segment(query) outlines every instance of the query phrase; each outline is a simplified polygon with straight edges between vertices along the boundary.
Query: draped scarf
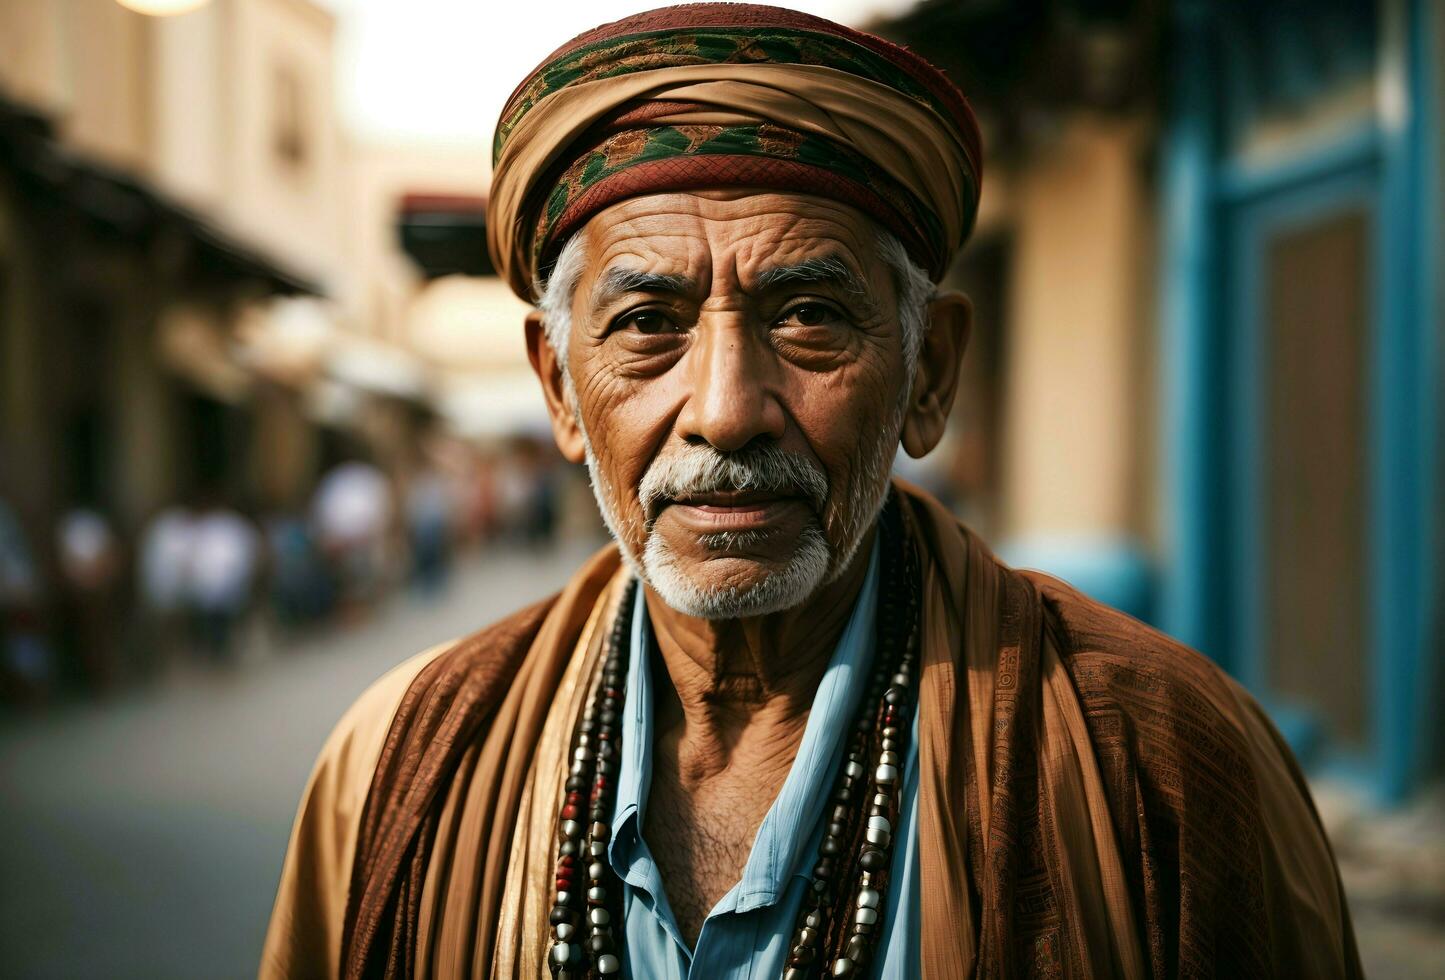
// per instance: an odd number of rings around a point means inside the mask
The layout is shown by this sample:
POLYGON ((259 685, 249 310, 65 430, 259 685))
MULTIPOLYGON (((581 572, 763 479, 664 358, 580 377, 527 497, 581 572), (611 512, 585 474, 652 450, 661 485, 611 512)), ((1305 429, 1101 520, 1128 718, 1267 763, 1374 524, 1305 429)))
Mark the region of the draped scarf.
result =
MULTIPOLYGON (((921 962, 925 977, 1359 977, 1359 960, 1333 857, 1292 755, 1252 699, 1204 657, 1045 576, 1007 569, 933 499, 900 482, 897 488, 921 562, 920 786, 921 962)), ((314 783, 297 825, 262 975, 305 973, 307 907, 335 909, 341 948, 319 951, 343 977, 544 977, 558 813, 571 734, 627 572, 611 548, 591 560, 562 594, 432 656, 405 685, 379 748, 314 783), (334 848, 327 865, 350 858, 340 896, 305 895, 321 876, 306 853, 308 817, 324 812, 339 776, 366 784, 353 846, 334 848)))

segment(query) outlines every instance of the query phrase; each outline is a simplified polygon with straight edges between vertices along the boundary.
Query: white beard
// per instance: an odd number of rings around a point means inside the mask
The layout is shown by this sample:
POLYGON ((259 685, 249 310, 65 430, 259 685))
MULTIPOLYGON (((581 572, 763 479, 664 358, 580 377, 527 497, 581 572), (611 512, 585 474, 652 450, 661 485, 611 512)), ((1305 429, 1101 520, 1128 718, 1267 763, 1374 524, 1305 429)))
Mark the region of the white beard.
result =
POLYGON ((832 562, 832 551, 820 526, 813 520, 803 529, 795 552, 782 567, 770 571, 750 586, 704 586, 695 581, 662 535, 648 534, 642 561, 643 578, 669 606, 687 615, 710 620, 732 619, 764 615, 797 606, 812 595, 828 576, 832 562))
MULTIPOLYGON (((814 519, 804 527, 796 551, 781 567, 769 570, 750 586, 718 586, 701 583, 689 571, 691 563, 679 557, 668 542, 647 523, 641 527, 645 544, 640 559, 628 545, 631 536, 623 532, 639 522, 634 519, 624 520, 613 505, 614 493, 603 475, 585 426, 577 415, 593 492, 604 520, 630 568, 672 608, 684 614, 710 620, 731 619, 763 615, 798 606, 847 569, 886 500, 903 418, 903 405, 861 455, 861 465, 851 484, 836 549, 814 519)), ((759 532, 743 531, 707 534, 704 545, 723 554, 741 546, 759 532)))

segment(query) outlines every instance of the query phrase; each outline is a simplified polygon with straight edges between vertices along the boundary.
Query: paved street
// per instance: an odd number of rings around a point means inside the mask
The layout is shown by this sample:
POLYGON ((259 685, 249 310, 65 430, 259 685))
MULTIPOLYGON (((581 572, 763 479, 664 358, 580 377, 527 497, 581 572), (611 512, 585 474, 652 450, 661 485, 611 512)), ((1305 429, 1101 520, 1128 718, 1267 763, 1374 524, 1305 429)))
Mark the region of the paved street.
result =
POLYGON ((1445 785, 1436 783, 1400 810, 1388 813, 1372 812, 1349 787, 1321 782, 1314 786, 1315 799, 1338 859, 1367 976, 1373 980, 1412 980, 1445 976, 1445 785))
POLYGON ((231 671, 191 672, 157 688, 133 692, 102 704, 76 704, 33 718, 7 719, 0 729, 0 978, 224 978, 253 976, 292 816, 313 759, 335 719, 368 683, 412 652, 479 626, 558 587, 586 552, 574 549, 551 555, 510 554, 463 569, 444 598, 429 603, 410 597, 394 599, 369 622, 264 654, 231 671))

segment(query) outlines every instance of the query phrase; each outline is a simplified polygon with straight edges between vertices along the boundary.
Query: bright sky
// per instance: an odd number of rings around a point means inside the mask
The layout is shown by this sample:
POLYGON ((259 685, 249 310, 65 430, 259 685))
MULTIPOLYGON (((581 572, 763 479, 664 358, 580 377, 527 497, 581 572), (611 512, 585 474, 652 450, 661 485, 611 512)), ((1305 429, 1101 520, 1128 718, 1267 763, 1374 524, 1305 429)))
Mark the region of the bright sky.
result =
MULTIPOLYGON (((660 4, 656 0, 342 0, 316 0, 338 15, 339 93, 347 126, 364 137, 378 139, 489 143, 496 119, 511 90, 540 60, 566 40, 590 28, 660 4)), ((856 25, 875 15, 910 8, 914 0, 792 0, 784 5, 856 25)))

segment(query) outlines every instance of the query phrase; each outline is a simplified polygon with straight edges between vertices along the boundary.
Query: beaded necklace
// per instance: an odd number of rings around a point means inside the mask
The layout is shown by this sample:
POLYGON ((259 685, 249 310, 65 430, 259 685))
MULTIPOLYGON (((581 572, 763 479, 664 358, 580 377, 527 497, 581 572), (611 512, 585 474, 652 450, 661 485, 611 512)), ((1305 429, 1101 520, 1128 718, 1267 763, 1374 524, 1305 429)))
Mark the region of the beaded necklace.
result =
MULTIPOLYGON (((863 707, 850 737, 846 758, 834 786, 829 821, 795 925, 783 977, 794 980, 826 974, 842 977, 858 975, 874 952, 885 908, 893 835, 899 813, 903 755, 906 751, 917 650, 917 561, 896 503, 891 497, 878 520, 881 570, 873 669, 863 707)), ((606 859, 620 754, 620 724, 637 579, 626 586, 608 639, 607 649, 573 740, 573 755, 558 825, 559 844, 548 963, 555 980, 590 980, 621 975, 621 957, 613 923, 621 923, 621 885, 606 859)))

